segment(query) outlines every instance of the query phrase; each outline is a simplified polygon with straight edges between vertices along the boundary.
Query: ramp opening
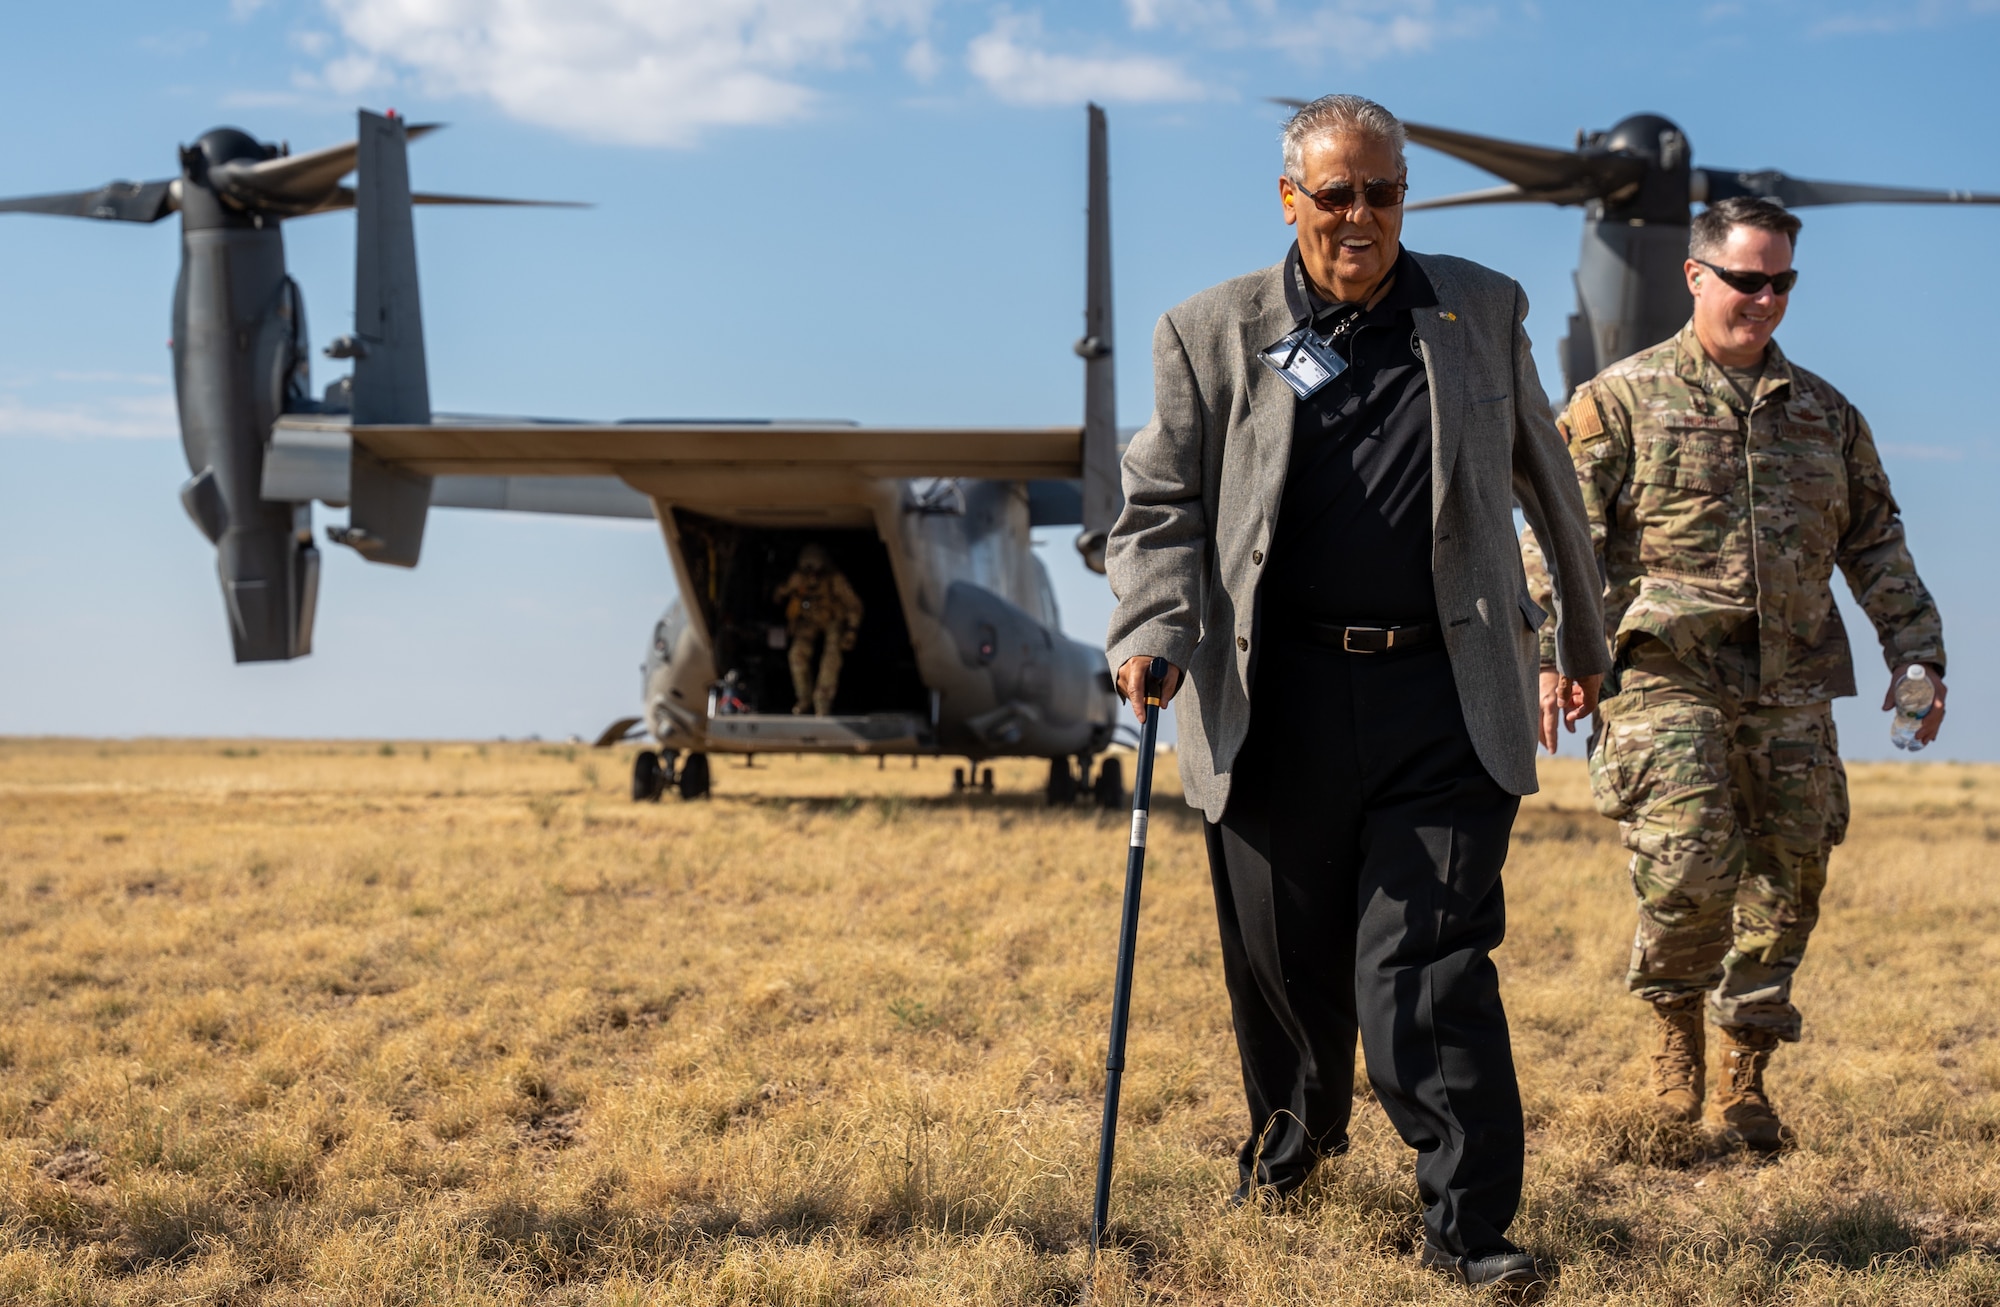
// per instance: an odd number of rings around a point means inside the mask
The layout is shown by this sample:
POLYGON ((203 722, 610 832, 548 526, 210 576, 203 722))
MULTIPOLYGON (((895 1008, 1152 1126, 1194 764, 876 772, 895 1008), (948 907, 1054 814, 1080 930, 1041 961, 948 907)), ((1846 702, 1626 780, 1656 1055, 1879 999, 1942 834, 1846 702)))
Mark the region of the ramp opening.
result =
POLYGON ((930 695, 920 676, 886 548, 873 530, 844 527, 772 527, 740 525, 678 508, 672 512, 694 592, 690 597, 714 636, 715 664, 720 675, 736 674, 736 692, 748 714, 790 714, 795 700, 789 668, 785 610, 774 594, 795 569, 801 552, 809 543, 822 546, 861 600, 864 612, 854 648, 846 652, 832 713, 843 716, 902 712, 928 716, 930 695))

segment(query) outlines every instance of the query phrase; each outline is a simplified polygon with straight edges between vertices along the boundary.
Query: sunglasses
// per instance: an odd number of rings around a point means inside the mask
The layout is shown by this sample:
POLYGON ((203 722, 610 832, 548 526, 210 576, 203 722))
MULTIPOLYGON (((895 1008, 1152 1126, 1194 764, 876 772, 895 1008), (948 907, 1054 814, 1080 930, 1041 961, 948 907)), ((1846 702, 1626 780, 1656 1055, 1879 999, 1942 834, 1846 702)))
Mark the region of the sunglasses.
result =
MULTIPOLYGON (((1357 197, 1357 189, 1345 184, 1332 185, 1315 192, 1294 181, 1294 187, 1313 202, 1320 210, 1330 213, 1343 213, 1353 206, 1357 197)), ((1370 209, 1386 209, 1400 206, 1407 192, 1407 185, 1400 182, 1370 182, 1359 193, 1370 209)))
POLYGON ((1799 273, 1794 269, 1774 274, 1729 270, 1702 259, 1694 259, 1697 263, 1713 272, 1727 285, 1738 292, 1747 295, 1756 295, 1768 284, 1777 296, 1786 296, 1796 283, 1799 273))

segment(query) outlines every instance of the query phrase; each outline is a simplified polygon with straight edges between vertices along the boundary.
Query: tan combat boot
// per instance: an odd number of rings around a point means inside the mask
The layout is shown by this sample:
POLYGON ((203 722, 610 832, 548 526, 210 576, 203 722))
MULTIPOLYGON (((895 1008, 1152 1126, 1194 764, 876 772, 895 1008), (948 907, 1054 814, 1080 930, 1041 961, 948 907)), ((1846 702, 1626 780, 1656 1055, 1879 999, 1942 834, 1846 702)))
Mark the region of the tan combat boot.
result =
POLYGON ((1767 1096, 1762 1078, 1780 1038, 1774 1031, 1751 1027, 1720 1026, 1724 1083, 1710 1106, 1711 1124, 1725 1141, 1761 1151, 1775 1151, 1781 1144, 1781 1124, 1767 1096))
POLYGON ((1705 1084, 1704 995, 1694 994, 1654 1003, 1656 1047, 1652 1054, 1652 1087, 1655 1109, 1663 1119, 1682 1123, 1693 1123, 1701 1118, 1705 1084))

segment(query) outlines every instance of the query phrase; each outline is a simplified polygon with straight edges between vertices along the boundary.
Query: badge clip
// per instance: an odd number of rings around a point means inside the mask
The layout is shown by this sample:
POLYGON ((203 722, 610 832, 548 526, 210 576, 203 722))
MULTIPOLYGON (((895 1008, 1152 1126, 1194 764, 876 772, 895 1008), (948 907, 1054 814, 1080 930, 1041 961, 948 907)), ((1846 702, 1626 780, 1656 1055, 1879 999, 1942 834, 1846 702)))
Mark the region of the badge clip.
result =
POLYGON ((1349 368, 1348 362, 1317 336, 1309 325, 1293 331, 1271 346, 1259 352, 1258 357, 1288 383, 1300 400, 1310 397, 1349 368))

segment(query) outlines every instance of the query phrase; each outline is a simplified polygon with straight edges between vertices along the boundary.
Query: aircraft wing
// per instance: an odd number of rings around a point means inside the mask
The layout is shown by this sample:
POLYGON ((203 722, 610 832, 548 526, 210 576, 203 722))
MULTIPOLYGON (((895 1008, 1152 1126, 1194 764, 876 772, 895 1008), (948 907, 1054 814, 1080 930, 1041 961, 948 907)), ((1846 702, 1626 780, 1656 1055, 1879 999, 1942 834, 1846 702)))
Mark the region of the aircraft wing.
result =
POLYGON ((262 489, 265 499, 350 503, 356 466, 363 463, 411 478, 442 478, 431 502, 460 506, 599 513, 617 508, 597 490, 613 478, 650 499, 684 502, 779 503, 826 497, 836 499, 864 483, 884 478, 973 477, 1028 481, 1077 479, 1081 476, 1084 434, 1081 427, 1017 428, 869 427, 827 423, 665 423, 451 422, 351 425, 346 414, 287 414, 274 425, 262 489), (589 492, 563 497, 546 478, 589 479, 589 492), (535 503, 524 502, 522 491, 533 488, 535 503))
POLYGON ((653 520, 654 512, 651 500, 615 477, 443 476, 433 478, 430 506, 573 516, 611 517, 653 520))
POLYGON ((350 439, 385 463, 418 475, 621 476, 700 469, 787 470, 848 473, 871 478, 957 476, 1019 479, 1080 476, 1082 428, 903 428, 832 425, 674 423, 453 425, 378 425, 349 428, 350 439))

